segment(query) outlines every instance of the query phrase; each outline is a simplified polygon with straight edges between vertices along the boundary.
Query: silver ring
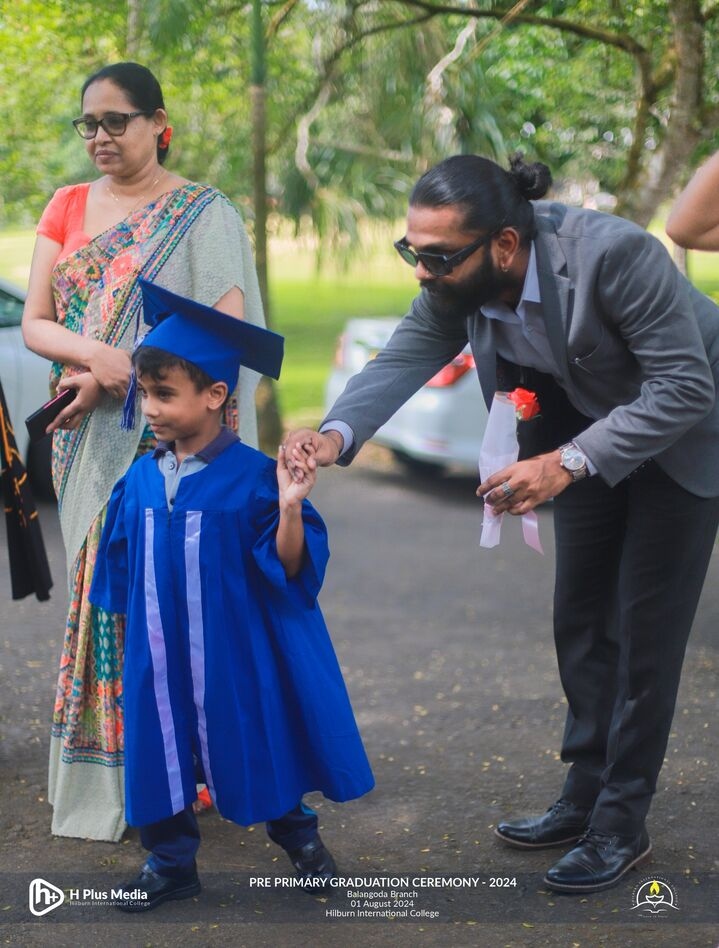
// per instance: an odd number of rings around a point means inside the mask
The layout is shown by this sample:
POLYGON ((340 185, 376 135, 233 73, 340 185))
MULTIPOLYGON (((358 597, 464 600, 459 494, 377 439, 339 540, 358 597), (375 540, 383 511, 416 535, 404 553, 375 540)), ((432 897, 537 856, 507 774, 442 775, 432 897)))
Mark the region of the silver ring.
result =
POLYGON ((512 489, 507 481, 506 481, 501 484, 501 489, 503 493, 505 498, 510 498, 514 494, 514 490, 512 489))

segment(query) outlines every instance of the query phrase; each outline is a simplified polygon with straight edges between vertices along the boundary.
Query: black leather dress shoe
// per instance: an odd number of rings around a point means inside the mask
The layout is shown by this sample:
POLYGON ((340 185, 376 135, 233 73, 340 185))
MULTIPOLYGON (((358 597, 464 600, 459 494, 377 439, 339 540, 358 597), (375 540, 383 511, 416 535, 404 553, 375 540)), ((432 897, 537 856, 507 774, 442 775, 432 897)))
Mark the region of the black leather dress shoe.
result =
POLYGON ((152 910, 165 901, 186 899, 197 895, 201 890, 199 879, 196 871, 181 878, 171 878, 158 874, 145 864, 136 878, 120 887, 122 891, 115 903, 118 910, 132 913, 152 910))
POLYGON ((561 797, 543 815, 533 818, 527 818, 499 823, 494 833, 507 844, 516 848, 529 849, 542 849, 570 844, 579 839, 587 828, 591 809, 580 807, 561 797))
POLYGON ((304 889, 310 893, 330 888, 330 880, 337 877, 337 869, 334 859, 322 842, 318 834, 314 839, 299 849, 289 852, 288 855, 296 871, 297 877, 302 881, 304 889))
POLYGON ((646 829, 631 837, 602 834, 590 828, 575 847, 547 871, 544 881, 551 889, 562 892, 575 893, 597 892, 611 887, 619 882, 628 870, 636 868, 649 858, 652 848, 646 829))

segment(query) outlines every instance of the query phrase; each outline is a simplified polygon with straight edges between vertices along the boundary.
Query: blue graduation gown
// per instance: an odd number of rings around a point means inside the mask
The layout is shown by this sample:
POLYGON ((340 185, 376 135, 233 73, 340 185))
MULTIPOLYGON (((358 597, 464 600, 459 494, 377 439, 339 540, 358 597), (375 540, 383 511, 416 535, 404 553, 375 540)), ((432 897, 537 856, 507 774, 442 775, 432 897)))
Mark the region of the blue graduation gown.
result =
POLYGON ((126 812, 130 825, 144 825, 169 817, 191 804, 197 796, 193 752, 200 758, 212 798, 222 816, 244 825, 280 817, 296 805, 304 793, 317 790, 336 802, 358 797, 371 789, 374 781, 356 725, 344 682, 317 600, 329 554, 324 523, 307 500, 303 505, 306 551, 301 573, 289 581, 277 556, 275 538, 279 514, 275 464, 264 455, 237 440, 205 468, 181 479, 172 512, 167 509, 164 480, 154 457, 148 455, 136 461, 115 487, 109 504, 90 596, 92 602, 110 611, 127 614, 123 683, 124 699, 126 812))

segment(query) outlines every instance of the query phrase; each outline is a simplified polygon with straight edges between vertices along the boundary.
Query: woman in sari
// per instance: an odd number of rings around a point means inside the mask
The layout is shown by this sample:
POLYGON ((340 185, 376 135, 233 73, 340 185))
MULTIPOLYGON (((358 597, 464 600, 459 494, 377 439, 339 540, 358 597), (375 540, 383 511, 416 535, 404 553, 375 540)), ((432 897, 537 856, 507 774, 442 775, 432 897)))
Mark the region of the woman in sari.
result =
MULTIPOLYGON (((134 459, 155 445, 130 391, 130 354, 143 321, 138 276, 157 283, 177 293, 263 326, 262 306, 250 247, 240 216, 226 197, 214 188, 189 182, 163 168, 171 135, 160 86, 150 71, 134 63, 119 63, 102 69, 87 80, 81 94, 83 115, 73 122, 101 176, 91 182, 59 189, 48 204, 38 226, 23 327, 27 347, 52 360, 51 392, 73 387, 77 395, 48 430, 53 432, 53 476, 67 558, 70 601, 52 724, 48 797, 53 807, 53 834, 116 841, 124 832, 122 682, 124 618, 91 606, 87 599, 108 500, 113 486, 134 459)), ((254 392, 259 377, 243 368, 238 387, 228 405, 226 420, 247 442, 257 443, 254 392)))

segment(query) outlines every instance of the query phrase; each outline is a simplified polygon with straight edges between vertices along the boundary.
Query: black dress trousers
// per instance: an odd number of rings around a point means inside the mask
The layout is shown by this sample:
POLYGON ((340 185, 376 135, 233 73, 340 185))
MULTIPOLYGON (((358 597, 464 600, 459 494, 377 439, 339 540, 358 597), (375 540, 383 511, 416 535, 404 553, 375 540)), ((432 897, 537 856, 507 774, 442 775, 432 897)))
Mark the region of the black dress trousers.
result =
POLYGON ((569 704, 561 758, 571 764, 562 795, 576 803, 594 807, 590 825, 602 832, 631 836, 641 829, 654 792, 669 736, 686 645, 713 548, 719 522, 719 498, 701 498, 683 489, 651 460, 612 489, 598 475, 571 485, 554 500, 556 567, 554 610, 555 641, 561 680, 569 704))
MULTIPOLYGON (((593 808, 591 826, 607 834, 634 835, 641 829, 650 805, 668 741, 685 650, 719 525, 719 498, 701 498, 685 490, 650 460, 612 489, 597 475, 571 485, 553 500, 556 549, 554 612, 555 643, 561 681, 569 704, 561 757, 570 766, 562 795, 577 804, 593 808)), ((593 421, 577 412, 552 377, 497 358, 498 389, 508 390, 519 385, 537 392, 542 418, 517 424, 521 459, 551 451, 575 437, 593 421)))

